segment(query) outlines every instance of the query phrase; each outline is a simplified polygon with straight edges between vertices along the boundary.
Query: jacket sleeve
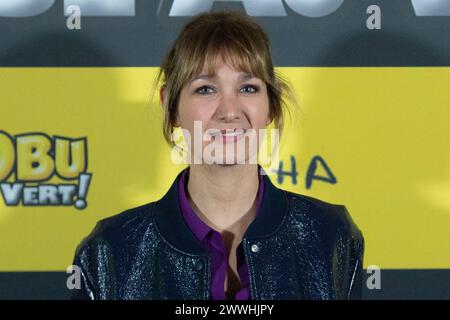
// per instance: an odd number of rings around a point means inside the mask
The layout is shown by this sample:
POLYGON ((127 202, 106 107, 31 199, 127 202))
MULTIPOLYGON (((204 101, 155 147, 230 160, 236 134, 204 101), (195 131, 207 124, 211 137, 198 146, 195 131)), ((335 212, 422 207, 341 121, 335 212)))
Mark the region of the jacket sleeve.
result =
POLYGON ((363 276, 364 237, 361 231, 353 221, 346 207, 342 205, 340 206, 340 213, 342 218, 342 222, 338 232, 339 234, 336 245, 336 256, 335 258, 337 277, 339 279, 338 284, 339 294, 337 295, 338 299, 362 299, 363 276))
POLYGON ((93 258, 89 256, 89 250, 86 244, 81 243, 76 250, 75 257, 73 263, 74 266, 78 268, 80 280, 80 284, 79 288, 72 289, 71 300, 95 300, 94 290, 94 286, 92 282, 92 275, 93 271, 90 267, 90 262, 93 258))
POLYGON ((364 238, 360 232, 354 239, 352 246, 354 251, 351 255, 351 267, 349 271, 351 272, 349 291, 348 298, 352 300, 357 300, 362 299, 363 280, 363 267, 364 245, 364 238))
POLYGON ((73 265, 78 267, 80 278, 80 285, 79 289, 73 289, 71 296, 72 300, 87 300, 110 299, 114 299, 114 271, 112 254, 107 241, 99 233, 99 222, 91 234, 82 241, 78 246, 76 250, 73 265))

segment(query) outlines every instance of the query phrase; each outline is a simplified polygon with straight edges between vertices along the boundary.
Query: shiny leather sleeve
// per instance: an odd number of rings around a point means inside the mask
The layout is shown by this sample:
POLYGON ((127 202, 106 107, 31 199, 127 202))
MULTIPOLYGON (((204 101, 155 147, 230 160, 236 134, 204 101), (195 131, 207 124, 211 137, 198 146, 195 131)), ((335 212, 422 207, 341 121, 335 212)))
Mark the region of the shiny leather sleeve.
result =
POLYGON ((94 299, 94 295, 93 288, 88 279, 89 274, 85 267, 82 263, 81 254, 77 247, 76 255, 73 262, 73 265, 78 267, 80 271, 80 288, 72 289, 72 293, 71 298, 73 300, 89 300, 94 299))
POLYGON ((79 267, 81 279, 80 280, 80 289, 74 289, 72 293, 72 300, 87 300, 110 299, 114 298, 114 291, 112 287, 114 283, 111 278, 113 274, 112 257, 107 243, 103 238, 98 236, 98 231, 101 227, 101 222, 98 222, 91 234, 84 239, 78 246, 76 250, 73 265, 79 267))
POLYGON ((364 239, 362 233, 353 221, 346 207, 342 205, 338 205, 340 213, 345 222, 344 227, 345 231, 339 233, 338 241, 336 243, 336 258, 337 268, 345 279, 341 279, 342 292, 347 294, 338 298, 343 299, 362 299, 363 271, 364 239))

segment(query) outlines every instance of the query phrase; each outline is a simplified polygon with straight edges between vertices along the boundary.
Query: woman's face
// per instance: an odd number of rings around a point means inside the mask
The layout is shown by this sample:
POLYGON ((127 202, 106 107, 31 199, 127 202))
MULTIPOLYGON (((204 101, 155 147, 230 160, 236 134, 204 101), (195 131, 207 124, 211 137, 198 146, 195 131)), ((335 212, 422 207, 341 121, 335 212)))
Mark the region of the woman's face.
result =
POLYGON ((259 149, 259 137, 260 129, 264 129, 269 122, 269 103, 266 84, 260 79, 236 70, 231 67, 220 58, 216 63, 215 75, 209 77, 204 70, 190 82, 186 83, 181 91, 179 99, 177 125, 190 132, 190 152, 198 159, 211 163, 218 159, 227 164, 234 164, 244 159, 246 164, 250 156, 255 156, 255 149, 250 148, 249 144, 253 143, 259 149), (201 150, 195 146, 194 139, 201 139, 201 150), (198 121, 197 126, 201 125, 201 129, 194 129, 194 121, 198 121), (202 137, 197 137, 200 132, 202 137))

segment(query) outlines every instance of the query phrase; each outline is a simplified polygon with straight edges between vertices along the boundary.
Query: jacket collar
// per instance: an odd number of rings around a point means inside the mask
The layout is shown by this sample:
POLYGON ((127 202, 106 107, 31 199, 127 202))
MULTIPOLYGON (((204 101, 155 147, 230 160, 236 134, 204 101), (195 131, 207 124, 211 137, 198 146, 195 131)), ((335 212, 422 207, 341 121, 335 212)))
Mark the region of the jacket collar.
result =
MULTIPOLYGON (((162 198, 156 202, 155 208, 155 212, 156 225, 162 236, 170 245, 186 253, 194 255, 207 255, 200 242, 194 235, 188 227, 183 219, 178 196, 178 183, 183 171, 181 171, 176 177, 170 188, 162 198)), ((287 212, 288 206, 287 198, 285 192, 273 185, 268 176, 263 174, 264 192, 264 197, 260 212, 249 226, 243 237, 245 239, 252 239, 268 237, 271 234, 278 228, 287 212)), ((258 169, 262 169, 258 164, 258 169)))

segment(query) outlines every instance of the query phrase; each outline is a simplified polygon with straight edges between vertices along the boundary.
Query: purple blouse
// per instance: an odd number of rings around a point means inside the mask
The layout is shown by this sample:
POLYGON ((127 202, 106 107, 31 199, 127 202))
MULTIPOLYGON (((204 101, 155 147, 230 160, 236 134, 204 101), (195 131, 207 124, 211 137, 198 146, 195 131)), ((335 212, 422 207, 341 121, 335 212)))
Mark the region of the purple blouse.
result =
MULTIPOLYGON (((183 172, 179 181, 178 192, 179 200, 183 217, 188 226, 197 238, 202 244, 211 257, 211 296, 213 300, 226 300, 224 285, 228 267, 228 256, 224 241, 220 233, 210 227, 201 220, 193 210, 190 205, 186 196, 187 184, 189 173, 189 166, 183 172)), ((241 289, 235 294, 235 300, 250 300, 250 294, 248 267, 245 258, 241 242, 236 249, 237 265, 237 269, 241 284, 241 289)), ((259 188, 258 186, 256 215, 258 214, 262 204, 264 192, 264 185, 262 176, 259 170, 261 169, 258 165, 259 188)))

